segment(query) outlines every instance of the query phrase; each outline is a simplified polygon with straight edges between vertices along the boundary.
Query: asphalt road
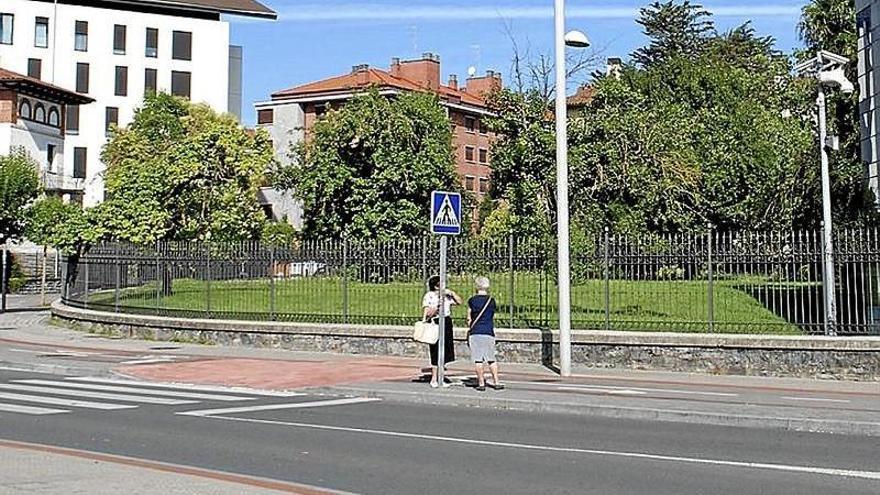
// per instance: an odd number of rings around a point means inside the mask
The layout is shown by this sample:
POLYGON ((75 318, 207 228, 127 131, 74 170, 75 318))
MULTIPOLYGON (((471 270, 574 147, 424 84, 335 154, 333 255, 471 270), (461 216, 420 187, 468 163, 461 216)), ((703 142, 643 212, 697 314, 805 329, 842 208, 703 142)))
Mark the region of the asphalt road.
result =
POLYGON ((245 391, 150 387, 140 384, 113 384, 25 372, 0 371, 0 438, 119 455, 306 484, 331 489, 370 494, 407 493, 529 493, 673 494, 694 493, 729 494, 880 494, 880 438, 858 437, 580 417, 464 408, 447 408, 309 395, 263 396, 245 391), (94 409, 69 400, 97 403, 106 408, 94 409), (35 415, 40 408, 57 412, 35 415), (144 403, 158 398, 161 404, 144 403))

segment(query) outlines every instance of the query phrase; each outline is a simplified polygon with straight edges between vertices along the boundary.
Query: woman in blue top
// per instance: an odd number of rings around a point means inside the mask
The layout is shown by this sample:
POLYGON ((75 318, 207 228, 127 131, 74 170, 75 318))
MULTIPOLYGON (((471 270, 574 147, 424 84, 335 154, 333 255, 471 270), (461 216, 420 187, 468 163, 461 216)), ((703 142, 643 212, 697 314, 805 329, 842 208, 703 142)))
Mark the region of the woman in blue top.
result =
POLYGON ((498 373, 498 367, 495 357, 495 345, 494 318, 496 307, 495 301, 488 293, 490 285, 489 279, 485 277, 476 277, 475 283, 476 294, 468 300, 468 321, 469 329, 468 340, 471 353, 474 360, 478 383, 476 390, 485 392, 486 386, 484 374, 484 363, 488 363, 493 379, 493 385, 496 390, 501 390, 505 386, 500 381, 498 373))

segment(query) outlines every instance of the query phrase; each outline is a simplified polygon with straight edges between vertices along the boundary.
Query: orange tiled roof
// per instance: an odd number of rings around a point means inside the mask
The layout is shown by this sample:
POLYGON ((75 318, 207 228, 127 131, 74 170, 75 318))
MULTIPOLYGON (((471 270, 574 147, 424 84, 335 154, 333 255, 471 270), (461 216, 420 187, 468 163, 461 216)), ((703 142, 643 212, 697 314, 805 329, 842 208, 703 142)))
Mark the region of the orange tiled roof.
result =
POLYGON ((11 89, 24 89, 37 94, 37 96, 46 96, 53 97, 61 103, 68 104, 84 104, 93 102, 94 100, 88 97, 51 84, 38 79, 23 75, 15 72, 0 68, 0 87, 8 87, 11 89))
POLYGON ((577 89, 575 94, 567 98, 567 103, 569 107, 579 107, 588 105, 593 99, 595 95, 595 89, 591 86, 582 86, 577 89))
MULTIPOLYGON (((343 92, 349 92, 366 89, 375 86, 381 89, 386 88, 398 89, 408 91, 429 91, 429 89, 409 79, 393 75, 383 70, 374 68, 367 68, 360 71, 334 77, 302 85, 276 92, 271 95, 272 99, 313 96, 343 92)), ((457 98, 463 103, 474 106, 485 107, 486 103, 483 99, 464 91, 441 85, 436 91, 442 99, 457 98)))

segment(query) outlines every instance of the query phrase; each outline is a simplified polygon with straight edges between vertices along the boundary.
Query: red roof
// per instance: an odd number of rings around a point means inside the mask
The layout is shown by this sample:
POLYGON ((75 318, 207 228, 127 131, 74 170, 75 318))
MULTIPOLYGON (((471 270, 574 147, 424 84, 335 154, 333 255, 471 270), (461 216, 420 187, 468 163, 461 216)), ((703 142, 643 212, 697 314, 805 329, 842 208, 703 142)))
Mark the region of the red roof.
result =
MULTIPOLYGON (((409 79, 393 75, 386 71, 374 68, 366 68, 359 71, 302 85, 276 92, 270 96, 274 99, 328 95, 364 90, 374 86, 380 89, 397 89, 407 91, 430 91, 430 89, 416 82, 409 79)), ((457 99, 467 105, 485 107, 486 103, 483 99, 473 94, 446 86, 441 85, 435 92, 444 100, 457 99)))
POLYGON ((93 99, 81 94, 73 92, 38 79, 0 68, 0 88, 12 89, 25 92, 32 95, 65 104, 86 104, 95 101, 93 99))

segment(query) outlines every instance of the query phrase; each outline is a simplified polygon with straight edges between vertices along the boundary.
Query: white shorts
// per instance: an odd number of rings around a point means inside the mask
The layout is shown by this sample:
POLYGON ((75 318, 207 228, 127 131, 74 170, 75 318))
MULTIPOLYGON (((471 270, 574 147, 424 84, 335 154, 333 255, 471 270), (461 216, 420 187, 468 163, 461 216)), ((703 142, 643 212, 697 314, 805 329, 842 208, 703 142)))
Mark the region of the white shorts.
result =
POLYGON ((495 353, 495 336, 481 334, 469 335, 469 345, 472 358, 475 363, 485 362, 492 363, 496 362, 495 353))

